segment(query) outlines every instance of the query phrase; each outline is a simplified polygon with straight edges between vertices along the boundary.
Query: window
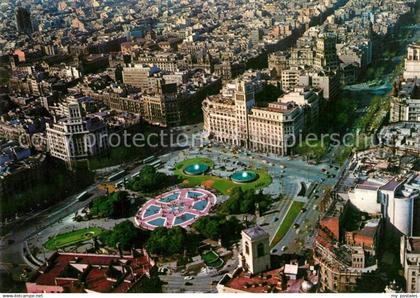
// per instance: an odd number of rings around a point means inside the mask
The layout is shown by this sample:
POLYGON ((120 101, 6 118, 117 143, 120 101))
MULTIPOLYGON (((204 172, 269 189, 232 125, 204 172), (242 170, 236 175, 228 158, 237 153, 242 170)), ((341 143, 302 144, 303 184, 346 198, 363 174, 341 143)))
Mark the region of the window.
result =
POLYGON ((264 244, 263 243, 259 243, 257 246, 257 257, 261 257, 265 255, 264 246, 264 244))
POLYGON ((249 254, 249 245, 247 241, 245 244, 245 251, 248 256, 249 254))

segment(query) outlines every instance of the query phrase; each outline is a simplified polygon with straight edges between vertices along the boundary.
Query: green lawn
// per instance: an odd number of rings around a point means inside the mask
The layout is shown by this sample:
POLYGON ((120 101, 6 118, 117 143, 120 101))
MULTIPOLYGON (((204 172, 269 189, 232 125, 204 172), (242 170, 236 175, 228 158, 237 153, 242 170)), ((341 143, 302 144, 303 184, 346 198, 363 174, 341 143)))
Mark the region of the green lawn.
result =
POLYGON ((271 242, 270 246, 273 247, 281 240, 288 231, 292 225, 299 213, 302 208, 303 208, 304 204, 303 202, 294 201, 284 219, 276 232, 275 236, 274 237, 271 242))
POLYGON ((242 190, 255 189, 266 187, 272 183, 272 177, 268 174, 266 170, 262 169, 253 169, 258 175, 258 179, 254 182, 242 184, 237 184, 233 182, 229 179, 208 175, 192 176, 188 176, 183 173, 184 168, 192 164, 199 163, 203 163, 207 164, 210 168, 213 167, 214 163, 213 161, 207 158, 196 157, 191 159, 186 160, 176 165, 175 173, 179 178, 183 180, 182 183, 185 187, 193 187, 198 186, 204 184, 207 188, 211 188, 215 189, 223 194, 229 194, 232 189, 239 186, 242 190))
POLYGON ((93 236, 98 236, 105 231, 104 229, 96 227, 87 228, 61 234, 58 235, 53 238, 49 239, 45 244, 44 242, 44 247, 50 250, 55 250, 69 246, 74 245, 87 240, 92 239, 93 236))
POLYGON ((206 252, 201 256, 206 264, 207 265, 214 268, 218 268, 222 266, 223 266, 224 263, 222 259, 220 259, 219 255, 215 252, 211 250, 206 252))
POLYGON ((206 264, 212 263, 218 260, 219 256, 214 251, 210 250, 210 251, 205 252, 202 256, 203 259, 206 264))

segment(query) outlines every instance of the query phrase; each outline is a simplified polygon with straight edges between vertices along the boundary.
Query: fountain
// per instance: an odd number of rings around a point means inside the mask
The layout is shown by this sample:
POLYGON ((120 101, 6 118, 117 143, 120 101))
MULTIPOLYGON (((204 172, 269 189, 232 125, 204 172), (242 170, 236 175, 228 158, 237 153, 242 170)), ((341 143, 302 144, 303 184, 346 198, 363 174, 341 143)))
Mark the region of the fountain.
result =
POLYGON ((208 171, 209 167, 207 164, 201 163, 197 163, 188 166, 184 169, 184 173, 191 176, 201 175, 208 171))
POLYGON ((231 176, 231 180, 236 183, 247 183, 252 182, 258 179, 258 174, 253 171, 237 171, 231 176))

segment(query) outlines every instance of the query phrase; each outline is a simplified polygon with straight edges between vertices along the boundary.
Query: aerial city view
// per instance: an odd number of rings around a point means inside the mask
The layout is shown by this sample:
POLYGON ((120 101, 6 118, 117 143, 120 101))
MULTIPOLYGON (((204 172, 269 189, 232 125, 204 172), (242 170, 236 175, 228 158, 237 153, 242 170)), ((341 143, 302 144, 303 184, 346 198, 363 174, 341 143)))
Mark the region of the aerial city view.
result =
POLYGON ((77 294, 126 293, 269 293, 310 294, 379 293, 391 297, 416 297, 420 290, 420 0, 20 0, 0 0, 0 292, 3 297, 37 297, 70 293, 77 294))

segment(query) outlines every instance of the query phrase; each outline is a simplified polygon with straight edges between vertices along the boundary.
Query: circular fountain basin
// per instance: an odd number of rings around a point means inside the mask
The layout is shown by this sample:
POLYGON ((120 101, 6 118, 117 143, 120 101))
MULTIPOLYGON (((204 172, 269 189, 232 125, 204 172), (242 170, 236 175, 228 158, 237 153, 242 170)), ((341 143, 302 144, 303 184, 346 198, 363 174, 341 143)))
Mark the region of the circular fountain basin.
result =
POLYGON ((192 176, 201 175, 208 171, 209 167, 207 164, 201 163, 196 163, 198 164, 193 164, 188 166, 184 169, 184 173, 192 176))
POLYGON ((258 176, 254 171, 237 171, 231 176, 231 180, 236 183, 249 183, 254 181, 257 180, 258 176))

